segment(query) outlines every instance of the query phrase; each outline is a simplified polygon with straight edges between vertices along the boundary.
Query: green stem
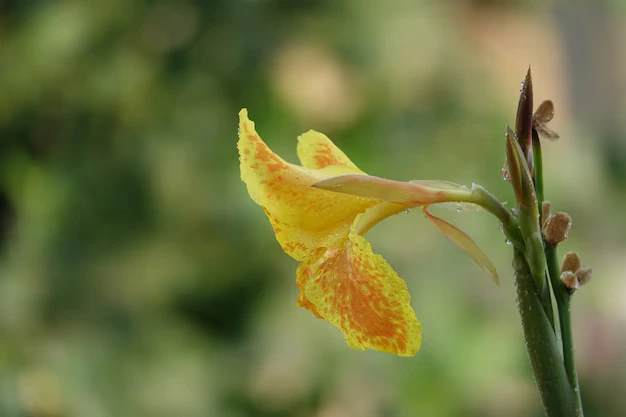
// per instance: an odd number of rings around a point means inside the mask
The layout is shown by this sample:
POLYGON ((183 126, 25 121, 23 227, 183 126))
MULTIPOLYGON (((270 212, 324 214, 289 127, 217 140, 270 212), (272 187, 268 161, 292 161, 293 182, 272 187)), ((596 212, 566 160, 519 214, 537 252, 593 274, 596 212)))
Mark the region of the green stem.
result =
MULTIPOLYGON (((532 138, 533 160, 534 177, 533 177, 538 209, 539 221, 539 226, 543 225, 542 206, 544 200, 543 181, 542 154, 541 145, 537 131, 532 127, 532 138)), ((540 296, 543 307, 554 330, 556 331, 554 324, 554 314, 550 292, 550 287, 548 283, 548 274, 544 273, 544 284, 540 296)))
POLYGON ((564 365, 568 377, 569 383, 575 394, 576 399, 577 417, 584 417, 582 402, 575 363, 572 328, 571 325, 570 295, 568 290, 560 279, 560 268, 558 264, 556 246, 545 243, 545 250, 549 274, 553 290, 557 304, 557 309, 559 316, 562 344, 564 365))
POLYGON ((542 154, 539 137, 536 130, 532 128, 533 161, 534 175, 534 181, 537 201, 539 218, 540 219, 539 224, 542 225, 543 223, 542 212, 542 204, 544 200, 543 174, 542 161, 542 154))
POLYGON ((501 222, 503 230, 507 237, 507 239, 513 243, 515 247, 522 249, 524 248, 524 241, 520 230, 518 221, 504 206, 500 201, 483 187, 477 184, 473 184, 471 194, 470 202, 477 204, 496 217, 501 222))
POLYGON ((518 307, 520 313, 527 351, 533 372, 546 413, 548 417, 570 417, 578 415, 575 395, 569 383, 555 334, 537 294, 533 278, 523 252, 515 249, 513 266, 515 273, 518 307))

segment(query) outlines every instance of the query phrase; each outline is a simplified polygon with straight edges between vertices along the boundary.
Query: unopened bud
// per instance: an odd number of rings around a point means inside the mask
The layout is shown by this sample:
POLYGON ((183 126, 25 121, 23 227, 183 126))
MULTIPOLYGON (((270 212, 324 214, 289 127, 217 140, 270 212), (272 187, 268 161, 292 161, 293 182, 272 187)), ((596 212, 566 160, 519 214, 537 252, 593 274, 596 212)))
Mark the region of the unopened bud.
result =
POLYGON ((579 283, 579 285, 584 285, 588 282, 589 282, 592 277, 592 268, 590 267, 583 267, 578 269, 575 273, 577 279, 579 283))
POLYGON ((570 290, 574 290, 578 288, 579 288, 579 281, 577 277, 576 278, 576 274, 571 271, 566 271, 561 274, 560 278, 566 288, 570 290))
POLYGON ((546 242, 553 244, 557 244, 566 240, 568 236, 568 232, 572 223, 571 217, 567 213, 559 212, 549 216, 543 228, 543 232, 546 242))
POLYGON ((561 269, 562 272, 569 271, 574 273, 579 269, 580 269, 582 265, 582 261, 578 254, 574 252, 567 252, 563 258, 561 269))
POLYGON ((543 201, 542 204, 542 228, 544 227, 547 221, 551 214, 551 203, 548 201, 543 201))

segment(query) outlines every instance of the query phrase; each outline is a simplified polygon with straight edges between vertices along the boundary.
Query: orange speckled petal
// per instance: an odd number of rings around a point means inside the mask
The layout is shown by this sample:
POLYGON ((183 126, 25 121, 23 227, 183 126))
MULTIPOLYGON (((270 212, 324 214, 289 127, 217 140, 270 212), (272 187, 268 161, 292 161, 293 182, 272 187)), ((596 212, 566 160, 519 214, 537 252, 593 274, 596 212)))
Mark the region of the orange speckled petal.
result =
POLYGON ((421 326, 410 304, 410 296, 405 283, 381 256, 373 253, 370 245, 362 236, 352 232, 343 248, 327 250, 322 256, 318 253, 309 260, 303 263, 298 270, 298 285, 301 290, 299 304, 341 329, 349 346, 360 350, 373 349, 405 356, 412 356, 416 354, 421 344, 421 326))
POLYGON ((303 166, 312 169, 320 169, 329 166, 341 166, 353 168, 355 173, 362 173, 350 159, 325 135, 315 131, 311 130, 298 137, 297 154, 303 166))
POLYGON ((240 138, 238 142, 241 166, 241 177, 246 184, 251 198, 264 208, 276 233, 277 239, 285 251, 296 260, 303 260, 308 257, 310 252, 319 247, 339 247, 347 237, 355 217, 379 202, 374 200, 311 188, 310 185, 323 179, 344 172, 344 168, 331 166, 318 170, 312 170, 288 163, 275 154, 261 139, 255 130, 254 123, 248 119, 247 112, 244 108, 240 113, 240 138))

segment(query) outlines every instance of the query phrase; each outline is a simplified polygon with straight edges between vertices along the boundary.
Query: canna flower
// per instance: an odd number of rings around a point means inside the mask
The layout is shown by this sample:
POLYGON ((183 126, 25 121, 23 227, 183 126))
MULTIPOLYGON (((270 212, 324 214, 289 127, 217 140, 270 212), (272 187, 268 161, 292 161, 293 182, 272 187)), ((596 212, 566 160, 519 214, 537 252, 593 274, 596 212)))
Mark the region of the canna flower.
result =
POLYGON ((373 253, 371 246, 364 236, 374 225, 386 218, 411 208, 422 206, 427 217, 447 236, 468 253, 496 279, 495 270, 484 254, 468 236, 448 223, 430 214, 425 208, 430 204, 461 200, 471 195, 469 191, 447 186, 434 187, 429 183, 404 183, 370 176, 362 171, 324 135, 312 130, 298 137, 297 153, 302 165, 289 164, 273 152, 257 134, 254 122, 248 119, 247 109, 239 112, 239 148, 242 178, 252 199, 264 209, 282 249, 290 256, 301 263, 296 271, 296 282, 300 291, 297 304, 339 328, 350 347, 361 350, 372 349, 407 356, 416 355, 421 343, 421 326, 410 304, 410 296, 405 282, 381 256, 373 253))

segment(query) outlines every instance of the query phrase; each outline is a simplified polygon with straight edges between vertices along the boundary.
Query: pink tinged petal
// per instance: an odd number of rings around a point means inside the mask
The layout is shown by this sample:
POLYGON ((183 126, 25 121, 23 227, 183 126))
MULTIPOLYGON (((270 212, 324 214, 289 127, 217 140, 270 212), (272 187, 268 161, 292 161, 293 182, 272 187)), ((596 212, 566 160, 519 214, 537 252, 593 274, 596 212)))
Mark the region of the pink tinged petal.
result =
POLYGON ((414 182, 407 182, 395 181, 368 175, 343 175, 334 177, 315 183, 313 187, 341 193, 364 197, 394 203, 402 204, 408 207, 414 207, 429 204, 456 201, 469 198, 472 192, 460 189, 451 189, 447 186, 441 188, 428 186, 414 182))
POLYGON ((466 253, 471 256, 476 263, 494 280, 497 285, 499 285, 499 280, 495 267, 488 257, 470 237, 462 231, 453 225, 433 215, 424 207, 424 212, 426 216, 441 232, 466 253))
MULTIPOLYGON (((443 180, 410 180, 409 182, 411 183, 441 190, 446 190, 467 192, 471 192, 466 186, 443 180)), ((466 202, 451 202, 449 203, 440 203, 437 207, 443 207, 454 210, 458 212, 478 211, 482 210, 482 207, 474 203, 466 202)))

